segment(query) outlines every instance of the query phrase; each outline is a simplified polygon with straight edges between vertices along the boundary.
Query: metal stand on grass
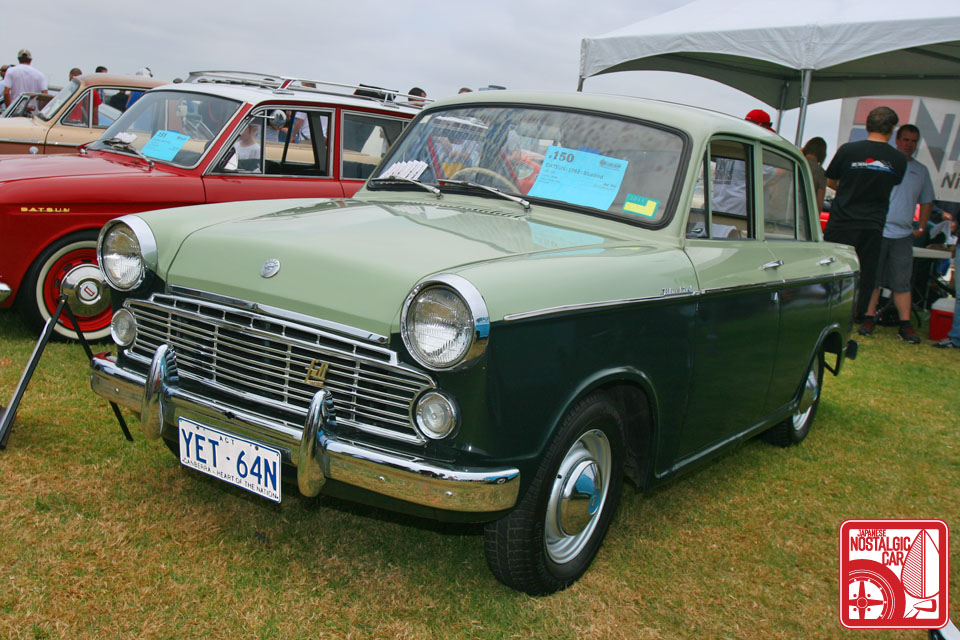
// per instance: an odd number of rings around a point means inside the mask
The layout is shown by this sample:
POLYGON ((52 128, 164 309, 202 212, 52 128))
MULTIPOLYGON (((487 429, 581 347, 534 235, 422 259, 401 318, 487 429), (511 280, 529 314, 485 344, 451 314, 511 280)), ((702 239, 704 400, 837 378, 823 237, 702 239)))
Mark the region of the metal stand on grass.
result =
MULTIPOLYGON (((14 393, 9 406, 5 408, 0 407, 0 449, 5 449, 13 421, 20 402, 45 348, 62 313, 64 313, 72 324, 89 360, 93 359, 93 353, 79 326, 77 319, 67 304, 68 296, 64 293, 59 296, 57 310, 46 322, 43 330, 14 393)), ((110 402, 112 408, 125 438, 129 441, 134 441, 116 403, 110 402)))

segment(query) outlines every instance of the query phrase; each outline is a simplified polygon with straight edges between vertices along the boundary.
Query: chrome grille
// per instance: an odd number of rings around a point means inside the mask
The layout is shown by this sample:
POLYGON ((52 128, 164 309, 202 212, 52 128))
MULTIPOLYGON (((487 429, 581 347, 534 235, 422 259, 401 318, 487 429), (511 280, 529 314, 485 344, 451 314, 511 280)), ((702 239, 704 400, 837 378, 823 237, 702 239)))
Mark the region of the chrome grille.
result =
POLYGON ((183 378, 236 398, 240 406, 276 417, 277 410, 287 415, 278 419, 301 427, 310 402, 318 387, 306 382, 308 370, 326 368, 323 386, 334 396, 338 422, 378 435, 410 442, 425 442, 411 423, 413 401, 425 390, 435 386, 428 376, 400 365, 394 352, 303 324, 221 304, 165 294, 156 294, 148 300, 128 300, 124 306, 136 316, 138 329, 135 341, 124 353, 132 358, 148 364, 158 346, 169 343, 176 351, 179 373, 183 378))

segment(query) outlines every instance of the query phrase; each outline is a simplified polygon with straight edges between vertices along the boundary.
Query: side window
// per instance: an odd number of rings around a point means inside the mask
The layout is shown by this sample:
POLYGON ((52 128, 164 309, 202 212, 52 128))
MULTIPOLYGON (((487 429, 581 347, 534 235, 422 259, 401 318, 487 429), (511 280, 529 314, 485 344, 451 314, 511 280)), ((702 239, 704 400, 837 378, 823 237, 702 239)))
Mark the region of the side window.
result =
POLYGON ((809 201, 807 191, 802 180, 802 174, 798 172, 796 176, 799 208, 798 213, 797 239, 803 241, 812 241, 810 210, 811 210, 809 201))
POLYGON ((722 140, 717 140, 710 143, 709 160, 710 182, 708 198, 708 232, 710 238, 723 239, 754 239, 756 235, 752 219, 753 206, 752 185, 753 166, 750 148, 744 143, 722 140))
POLYGON ((363 180, 370 176, 373 171, 392 144, 396 141, 406 124, 406 120, 375 115, 356 113, 343 113, 341 164, 341 178, 363 180))
POLYGON ((271 109, 258 111, 241 125, 231 143, 232 149, 223 158, 214 173, 234 173, 286 176, 329 177, 329 126, 331 118, 330 112, 319 111, 271 109))
POLYGON ((706 201, 707 197, 705 176, 708 172, 709 162, 708 155, 705 155, 701 162, 691 201, 690 212, 687 227, 687 238, 703 238, 708 237, 707 228, 707 206, 706 201))
POLYGON ((92 91, 87 91, 73 103, 61 120, 61 123, 72 126, 86 127, 90 127, 91 99, 92 91))
POLYGON ((125 111, 131 96, 127 91, 115 88, 104 88, 93 90, 93 112, 95 119, 91 126, 101 128, 107 128, 125 111))
POLYGON ((798 172, 796 165, 792 160, 768 150, 764 150, 762 167, 763 183, 764 233, 766 239, 797 239, 796 185, 798 172))

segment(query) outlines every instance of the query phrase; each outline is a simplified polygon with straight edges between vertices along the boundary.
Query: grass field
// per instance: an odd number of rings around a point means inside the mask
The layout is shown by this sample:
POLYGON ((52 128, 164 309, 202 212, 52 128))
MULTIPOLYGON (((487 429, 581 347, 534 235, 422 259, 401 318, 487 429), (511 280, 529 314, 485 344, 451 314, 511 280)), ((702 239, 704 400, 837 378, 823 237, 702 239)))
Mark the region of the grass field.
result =
MULTIPOLYGON (((844 630, 838 622, 838 527, 847 518, 940 518, 955 530, 950 556, 952 618, 960 616, 960 354, 904 344, 882 327, 874 338, 861 340, 860 357, 837 378, 828 375, 817 419, 809 438, 799 447, 778 450, 756 439, 696 472, 646 494, 627 484, 620 509, 596 561, 583 579, 567 591, 537 600, 505 588, 492 577, 484 561, 480 528, 430 523, 325 498, 304 499, 290 486, 278 506, 180 466, 162 443, 143 440, 136 419, 127 413, 136 442, 124 441, 107 404, 89 390, 87 362, 79 345, 52 344, 46 352, 23 401, 6 451, 0 451, 0 638, 924 638, 921 631, 871 632, 844 630)), ((0 402, 7 404, 35 341, 15 314, 0 310, 0 402)))

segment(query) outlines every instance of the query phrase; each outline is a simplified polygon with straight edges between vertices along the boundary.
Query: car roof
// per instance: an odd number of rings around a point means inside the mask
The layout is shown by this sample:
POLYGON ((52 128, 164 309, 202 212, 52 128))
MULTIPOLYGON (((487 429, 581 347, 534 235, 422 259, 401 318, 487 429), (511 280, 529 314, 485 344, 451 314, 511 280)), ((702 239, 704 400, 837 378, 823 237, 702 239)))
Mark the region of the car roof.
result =
POLYGON ((420 112, 420 107, 405 102, 407 95, 391 90, 361 85, 352 85, 247 72, 227 71, 194 71, 185 82, 167 84, 157 89, 161 91, 169 90, 184 91, 220 96, 252 104, 269 101, 334 103, 342 106, 385 109, 413 116, 420 112), (356 90, 368 92, 372 96, 355 95, 356 90))
POLYGON ((150 88, 160 86, 166 83, 167 81, 144 76, 103 73, 94 73, 90 74, 83 74, 77 78, 83 87, 94 86, 117 86, 146 87, 150 88))
POLYGON ((760 140, 784 148, 796 149, 790 142, 778 134, 752 122, 723 113, 688 105, 646 98, 579 92, 538 92, 498 91, 472 92, 441 100, 427 107, 427 111, 459 104, 495 103, 531 104, 552 107, 563 107, 602 112, 656 122, 686 131, 699 140, 717 134, 730 134, 760 140))

